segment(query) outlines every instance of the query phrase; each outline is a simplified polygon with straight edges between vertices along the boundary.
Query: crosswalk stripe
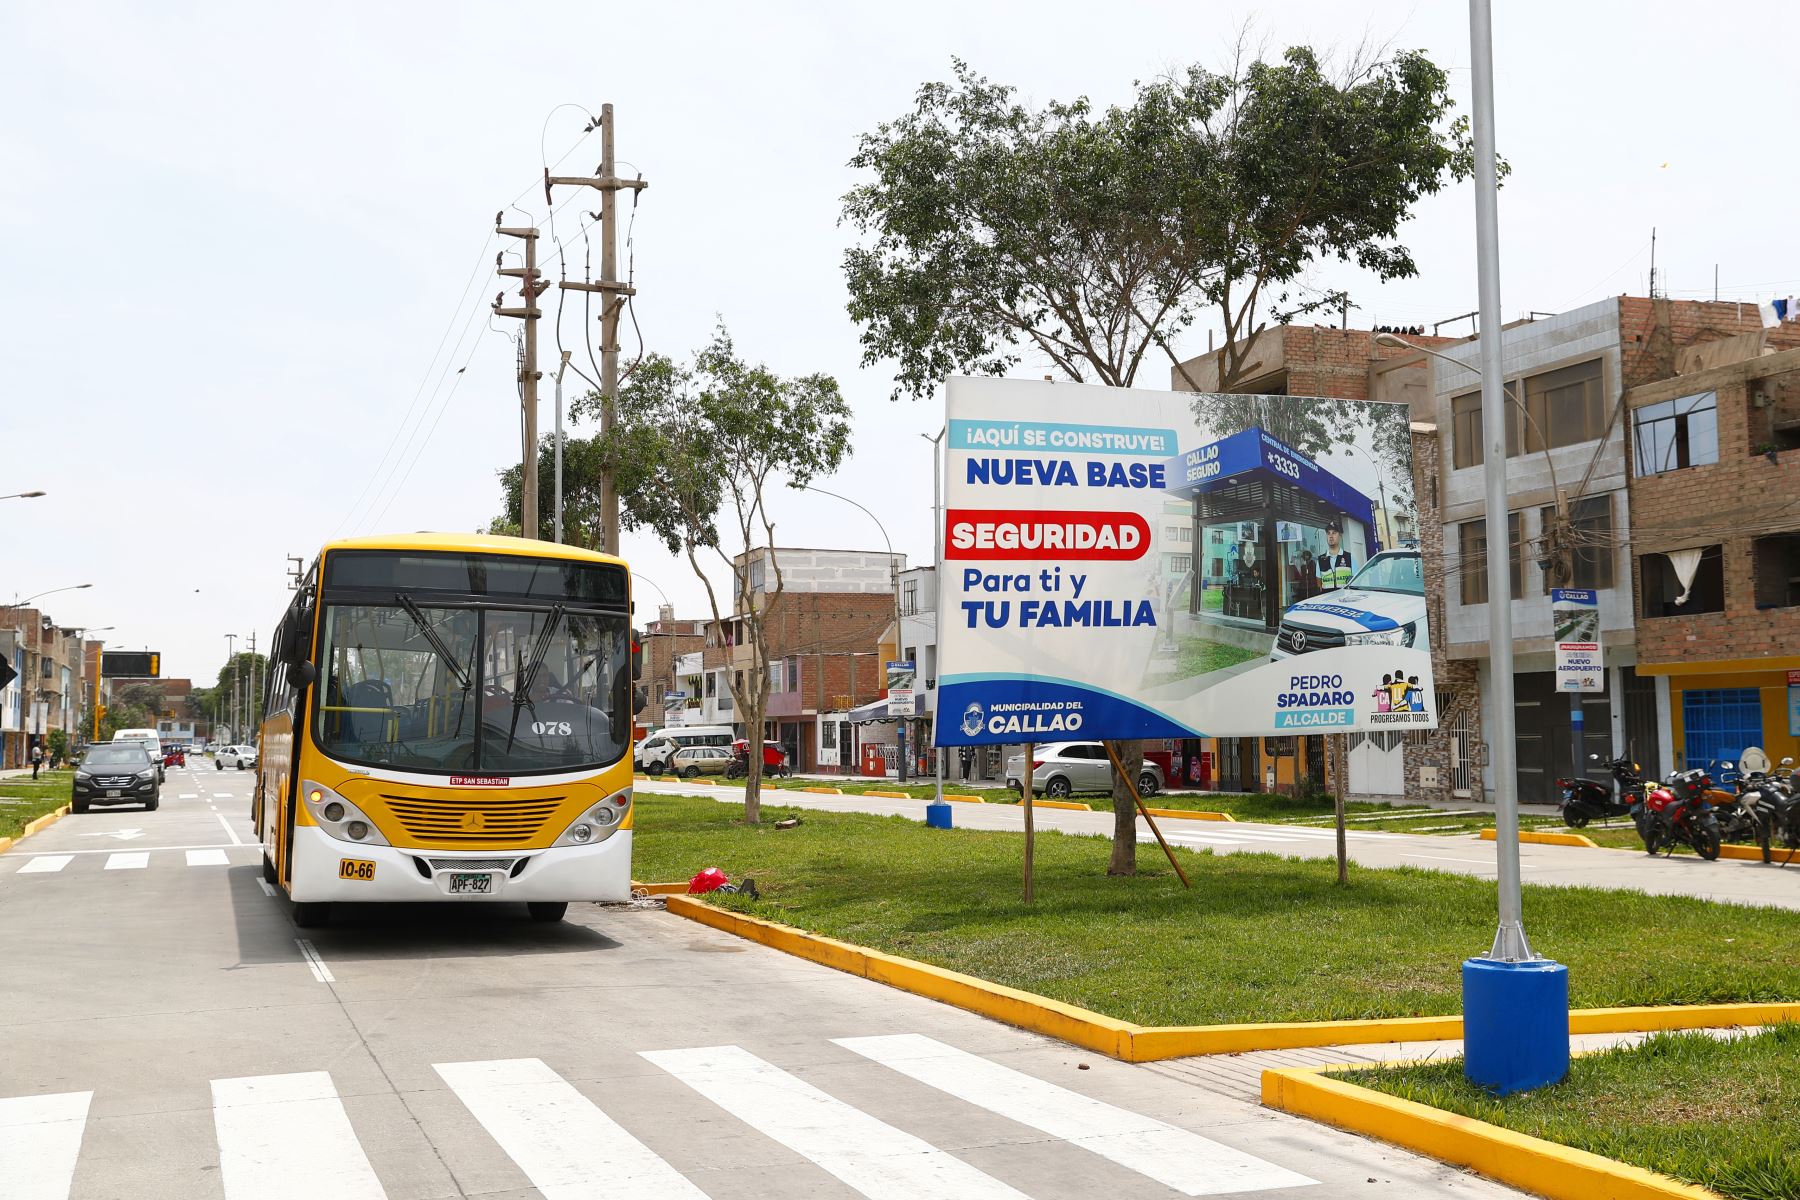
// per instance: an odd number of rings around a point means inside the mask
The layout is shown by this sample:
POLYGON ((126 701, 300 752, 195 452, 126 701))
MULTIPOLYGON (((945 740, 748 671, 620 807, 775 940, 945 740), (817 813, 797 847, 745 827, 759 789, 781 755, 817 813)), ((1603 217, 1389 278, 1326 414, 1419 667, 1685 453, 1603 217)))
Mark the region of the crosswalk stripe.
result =
POLYGON ((104 866, 105 870, 132 869, 141 869, 147 866, 149 856, 147 852, 121 852, 110 854, 104 866))
POLYGON ((326 1193, 334 1200, 386 1200, 384 1191, 358 1141, 327 1071, 212 1080, 211 1084, 222 1181, 226 1200, 309 1200, 326 1193), (322 1191, 321 1180, 330 1181, 322 1191))
POLYGON ((67 1200, 80 1148, 92 1092, 78 1092, 0 1099, 0 1195, 7 1200, 67 1200))
POLYGON ((707 1200, 704 1193, 537 1058, 434 1064, 436 1072, 547 1200, 707 1200))
POLYGON ((922 1140, 833 1097, 734 1045, 703 1048, 640 1052, 642 1056, 746 1124, 795 1151, 871 1200, 916 1200, 927 1196, 952 1200, 1025 1200, 1020 1192, 922 1140))
POLYGON ((59 872, 73 860, 73 854, 64 854, 60 855, 40 855, 32 857, 26 864, 19 868, 18 873, 48 873, 59 872))
POLYGON ((188 866, 229 865, 229 860, 225 851, 220 849, 185 850, 186 862, 188 866))
POLYGON ((1088 1150, 1192 1197, 1315 1184, 1315 1180, 1185 1130, 1070 1090, 921 1035, 900 1035, 833 1039, 836 1044, 955 1097, 1088 1150))

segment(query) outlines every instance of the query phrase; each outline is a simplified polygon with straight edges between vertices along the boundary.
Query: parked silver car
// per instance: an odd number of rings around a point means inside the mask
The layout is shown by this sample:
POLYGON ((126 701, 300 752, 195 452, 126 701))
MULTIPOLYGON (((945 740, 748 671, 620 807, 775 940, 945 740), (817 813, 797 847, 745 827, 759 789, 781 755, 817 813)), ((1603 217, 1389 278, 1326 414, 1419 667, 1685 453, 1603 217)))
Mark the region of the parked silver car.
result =
MULTIPOLYGON (((1099 742, 1042 743, 1034 748, 1033 793, 1058 799, 1074 792, 1110 792, 1112 788, 1112 766, 1104 746, 1099 742)), ((1145 759, 1138 778, 1138 789, 1141 796, 1153 796, 1164 787, 1161 768, 1155 761, 1145 759)), ((1025 761, 1023 754, 1009 757, 1005 770, 1007 785, 1016 792, 1022 792, 1025 761)))

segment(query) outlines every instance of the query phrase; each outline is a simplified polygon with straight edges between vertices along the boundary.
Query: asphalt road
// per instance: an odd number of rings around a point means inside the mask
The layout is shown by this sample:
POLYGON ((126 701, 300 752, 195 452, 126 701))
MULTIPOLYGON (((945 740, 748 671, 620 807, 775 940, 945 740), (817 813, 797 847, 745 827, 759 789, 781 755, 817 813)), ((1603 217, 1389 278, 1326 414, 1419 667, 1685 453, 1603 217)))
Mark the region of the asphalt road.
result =
MULTIPOLYGON (((1651 857, 1630 851, 1526 844, 1521 846, 1521 874, 1526 883, 1638 890, 1651 894, 1682 895, 1728 902, 1800 909, 1800 863, 1784 867, 1739 860, 1703 861, 1692 855, 1651 857)), ((1470 836, 1442 836, 1359 831, 1352 826, 1346 836, 1351 861, 1371 867, 1415 867, 1495 877, 1496 844, 1470 836)), ((1178 845, 1220 853, 1266 852, 1303 857, 1335 858, 1335 832, 1329 828, 1240 822, 1224 823, 1167 818, 1157 821, 1166 839, 1178 845)), ((764 795, 767 802, 826 811, 857 811, 924 819, 925 801, 825 795, 788 790, 764 795)), ((1111 837, 1112 813, 1038 808, 1033 812, 1036 828, 1111 837)), ((1022 831, 1023 813, 1018 805, 954 803, 951 812, 958 827, 1022 831)), ((742 784, 692 784, 670 779, 649 782, 639 779, 637 786, 641 792, 711 796, 724 802, 741 803, 742 784)), ((1154 844, 1154 837, 1140 818, 1139 841, 1154 844)))
POLYGON ((287 1197, 783 1197, 975 1198, 1211 1195, 1485 1197, 1516 1194, 1429 1161, 1280 1114, 1166 1072, 1122 1064, 741 941, 649 908, 575 905, 564 925, 533 924, 516 905, 340 908, 331 928, 299 932, 285 901, 265 893, 247 819, 249 777, 204 766, 171 773, 159 813, 117 808, 66 818, 0 860, 0 1200, 82 1197, 278 1200, 287 1197))

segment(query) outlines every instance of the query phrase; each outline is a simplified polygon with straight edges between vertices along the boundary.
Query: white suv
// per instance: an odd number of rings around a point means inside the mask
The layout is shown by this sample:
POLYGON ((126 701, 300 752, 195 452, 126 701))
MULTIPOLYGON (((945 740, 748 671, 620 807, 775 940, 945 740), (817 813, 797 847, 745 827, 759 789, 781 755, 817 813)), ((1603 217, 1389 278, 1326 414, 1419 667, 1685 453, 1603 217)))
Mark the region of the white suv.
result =
MULTIPOLYGON (((1069 742, 1038 745, 1033 751, 1033 793, 1062 799, 1074 792, 1110 792, 1112 788, 1112 766, 1104 745, 1099 742, 1069 742)), ((1137 782, 1140 796, 1152 796, 1163 787, 1162 770, 1154 760, 1145 759, 1137 782)), ((1008 787, 1017 792, 1022 792, 1025 761, 1023 755, 1015 755, 1007 760, 1005 773, 1008 787)))
POLYGON ((1271 653, 1271 662, 1319 650, 1362 645, 1378 645, 1427 649, 1429 642, 1421 555, 1413 549, 1381 552, 1359 569, 1347 586, 1295 603, 1283 613, 1271 653))
POLYGON ((257 766, 257 747, 251 746, 230 745, 218 749, 214 758, 216 769, 223 770, 228 764, 238 770, 253 769, 257 766))

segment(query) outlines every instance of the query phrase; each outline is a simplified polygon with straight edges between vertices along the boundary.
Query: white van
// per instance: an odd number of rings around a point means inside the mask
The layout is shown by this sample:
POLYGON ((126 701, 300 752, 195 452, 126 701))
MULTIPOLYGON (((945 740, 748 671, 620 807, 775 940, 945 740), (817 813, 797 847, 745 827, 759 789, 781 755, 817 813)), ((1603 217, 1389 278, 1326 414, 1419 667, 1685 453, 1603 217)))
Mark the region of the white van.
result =
POLYGON ((157 767, 158 782, 166 782, 166 771, 163 765, 163 752, 159 734, 155 729, 123 729, 115 733, 113 742, 130 741, 143 744, 157 767))
POLYGON ((677 750, 692 746, 707 746, 730 747, 737 736, 730 726, 715 725, 711 726, 680 726, 668 727, 652 734, 639 744, 634 754, 634 764, 648 774, 662 774, 669 770, 670 762, 677 750))

